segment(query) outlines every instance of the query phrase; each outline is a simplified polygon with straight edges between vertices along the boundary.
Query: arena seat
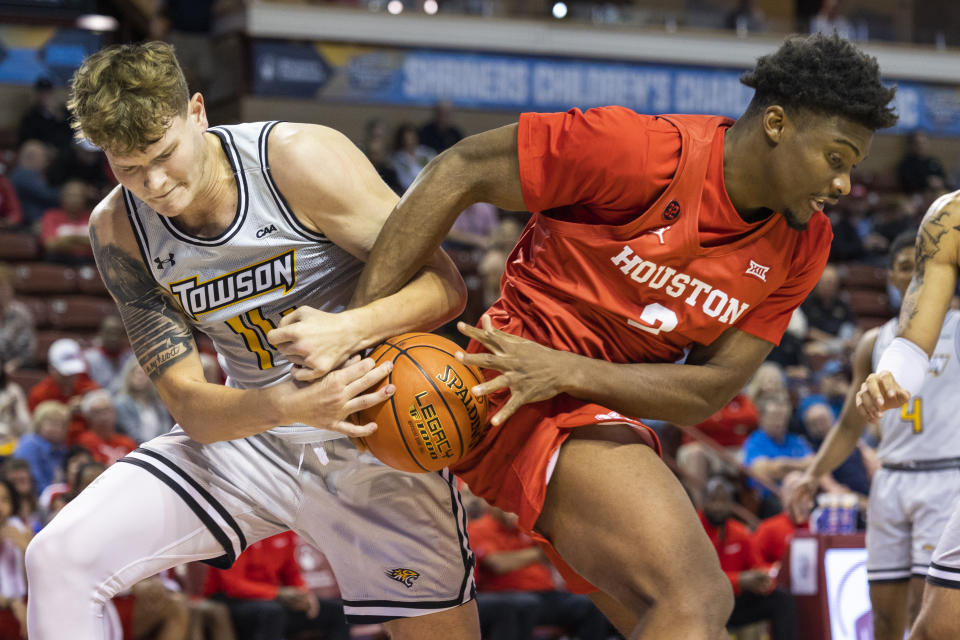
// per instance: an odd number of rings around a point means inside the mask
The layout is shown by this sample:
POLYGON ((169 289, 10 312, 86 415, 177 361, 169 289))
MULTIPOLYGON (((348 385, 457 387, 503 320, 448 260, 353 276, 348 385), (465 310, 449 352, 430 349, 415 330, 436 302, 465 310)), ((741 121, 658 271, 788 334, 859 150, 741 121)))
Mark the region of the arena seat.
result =
POLYGON ((49 311, 48 302, 45 298, 30 296, 21 296, 16 298, 25 305, 30 311, 33 317, 35 329, 42 329, 48 327, 48 315, 49 311))
POLYGON ((14 287, 16 292, 33 295, 46 293, 57 294, 69 294, 77 291, 77 275, 74 268, 62 265, 42 262, 35 262, 31 263, 19 263, 14 270, 14 287))
POLYGON ((877 267, 861 263, 845 263, 838 266, 838 273, 840 277, 841 286, 846 289, 869 289, 885 291, 887 282, 886 270, 881 267, 877 267))
POLYGON ((106 287, 101 278, 98 269, 94 266, 82 266, 77 269, 77 281, 79 292, 90 295, 107 296, 108 292, 106 287))
POLYGON ((51 327, 57 329, 96 329, 104 317, 117 314, 117 307, 111 299, 96 296, 72 295, 52 298, 49 303, 49 322, 51 327))
POLYGON ((39 243, 36 237, 31 234, 25 232, 7 231, 0 231, 0 260, 11 261, 33 260, 37 258, 39 253, 39 243))
POLYGON ((870 316, 877 317, 884 316, 889 317, 892 313, 889 303, 889 298, 885 291, 858 289, 852 289, 844 292, 851 309, 858 317, 863 316, 870 316))

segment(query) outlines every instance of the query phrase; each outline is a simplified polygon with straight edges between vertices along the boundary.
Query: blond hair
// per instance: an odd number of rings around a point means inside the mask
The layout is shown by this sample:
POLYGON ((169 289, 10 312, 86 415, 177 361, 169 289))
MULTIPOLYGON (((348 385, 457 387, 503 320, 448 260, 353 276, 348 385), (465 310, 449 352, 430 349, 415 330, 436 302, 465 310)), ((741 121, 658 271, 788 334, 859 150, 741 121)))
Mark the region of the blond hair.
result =
POLYGON ((108 151, 120 154, 143 150, 161 139, 173 119, 186 114, 189 98, 187 85, 181 68, 170 45, 162 42, 109 46, 89 56, 74 74, 67 106, 73 118, 71 123, 78 138, 86 138, 108 151))
POLYGON ((32 421, 33 431, 37 432, 41 424, 49 418, 58 418, 64 421, 68 421, 70 417, 70 409, 64 404, 56 400, 47 400, 38 404, 34 410, 32 421))

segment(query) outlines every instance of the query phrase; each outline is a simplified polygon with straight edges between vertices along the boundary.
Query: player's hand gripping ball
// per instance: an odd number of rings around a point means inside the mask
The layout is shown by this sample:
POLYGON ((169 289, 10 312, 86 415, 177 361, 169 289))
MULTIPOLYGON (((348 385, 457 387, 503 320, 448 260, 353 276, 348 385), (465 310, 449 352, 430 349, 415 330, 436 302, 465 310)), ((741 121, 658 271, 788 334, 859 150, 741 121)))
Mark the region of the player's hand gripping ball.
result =
POLYGON ((461 349, 450 340, 429 333, 408 333, 388 339, 369 355, 378 364, 391 359, 395 365, 392 371, 380 386, 393 383, 397 390, 387 401, 358 413, 353 418, 358 424, 377 423, 377 430, 369 436, 352 439, 362 448, 366 448, 382 462, 397 469, 410 472, 429 472, 441 470, 463 458, 482 437, 487 427, 488 398, 474 396, 469 389, 484 381, 479 369, 456 360, 454 354, 461 349))

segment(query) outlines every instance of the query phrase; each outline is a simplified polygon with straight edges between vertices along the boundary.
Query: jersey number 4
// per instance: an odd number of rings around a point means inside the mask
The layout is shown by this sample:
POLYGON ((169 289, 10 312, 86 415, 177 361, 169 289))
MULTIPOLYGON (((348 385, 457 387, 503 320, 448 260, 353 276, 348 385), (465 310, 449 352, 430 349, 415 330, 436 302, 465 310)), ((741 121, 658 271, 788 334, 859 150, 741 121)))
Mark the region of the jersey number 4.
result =
POLYGON ((917 434, 921 433, 923 428, 922 421, 922 397, 915 396, 901 407, 900 417, 902 421, 913 422, 913 432, 917 434))
POLYGON ((662 332, 669 332, 675 329, 678 325, 678 318, 675 312, 668 308, 658 303, 653 303, 644 307, 640 315, 639 320, 627 319, 628 325, 649 333, 656 335, 662 332))

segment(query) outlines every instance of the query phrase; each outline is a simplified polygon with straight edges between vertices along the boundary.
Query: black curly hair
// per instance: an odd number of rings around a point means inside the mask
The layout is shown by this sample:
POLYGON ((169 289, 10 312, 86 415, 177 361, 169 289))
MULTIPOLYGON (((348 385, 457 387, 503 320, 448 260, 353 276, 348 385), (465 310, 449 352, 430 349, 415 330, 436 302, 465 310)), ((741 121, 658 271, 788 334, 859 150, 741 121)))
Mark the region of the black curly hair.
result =
POLYGON ((759 58, 755 68, 742 76, 740 82, 756 90, 746 114, 756 115, 772 104, 779 104, 786 109, 797 108, 823 114, 838 115, 872 130, 890 127, 897 123, 897 115, 889 104, 897 89, 884 87, 880 80, 879 66, 875 58, 863 52, 847 40, 835 35, 814 34, 809 36, 795 36, 788 38, 776 52, 759 58))

